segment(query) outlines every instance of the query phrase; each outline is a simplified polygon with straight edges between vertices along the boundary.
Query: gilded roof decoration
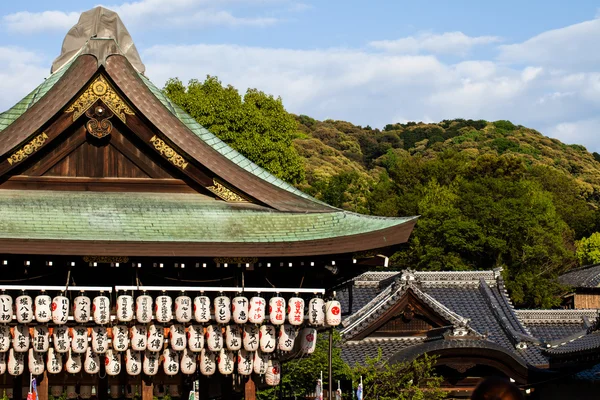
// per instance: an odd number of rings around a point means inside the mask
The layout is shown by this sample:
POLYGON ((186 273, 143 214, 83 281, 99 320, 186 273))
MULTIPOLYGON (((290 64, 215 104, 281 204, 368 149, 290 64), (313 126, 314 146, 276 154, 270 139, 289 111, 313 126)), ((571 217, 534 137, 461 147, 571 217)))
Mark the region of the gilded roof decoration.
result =
POLYGON ((99 75, 88 87, 64 112, 73 112, 73 120, 75 120, 83 114, 97 101, 101 99, 111 111, 120 119, 125 123, 126 115, 134 115, 134 112, 116 92, 108 82, 102 75, 99 75))
POLYGON ((182 156, 175 151, 172 147, 169 146, 155 135, 149 140, 154 146, 157 151, 163 156, 169 160, 172 164, 182 169, 186 168, 188 164, 182 156))
POLYGON ((43 131, 42 133, 33 138, 32 140, 20 149, 11 155, 7 160, 11 165, 15 164, 23 160, 41 148, 44 144, 48 137, 43 131))
POLYGON ((247 202, 247 200, 241 196, 231 190, 217 180, 213 178, 213 185, 206 188, 222 199, 229 202, 247 202))

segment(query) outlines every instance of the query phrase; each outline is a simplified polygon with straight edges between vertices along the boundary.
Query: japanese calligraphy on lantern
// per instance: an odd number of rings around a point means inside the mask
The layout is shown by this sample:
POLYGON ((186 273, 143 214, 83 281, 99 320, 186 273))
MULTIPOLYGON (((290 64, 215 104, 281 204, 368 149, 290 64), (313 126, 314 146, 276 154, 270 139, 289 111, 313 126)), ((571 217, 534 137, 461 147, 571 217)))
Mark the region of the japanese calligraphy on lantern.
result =
POLYGON ((37 352, 33 349, 29 349, 28 358, 28 366, 30 373, 34 375, 38 375, 43 374, 45 368, 43 356, 43 353, 37 352))
POLYGON ((105 362, 106 366, 106 374, 112 376, 116 376, 120 374, 121 370, 121 355, 119 352, 108 349, 106 353, 106 358, 105 362))
POLYGON ((2 294, 0 297, 0 323, 6 323, 12 321, 13 311, 13 301, 11 295, 2 294))
POLYGON ((50 296, 46 295, 39 295, 35 297, 34 306, 34 313, 36 321, 42 323, 48 323, 51 319, 51 303, 52 301, 50 296))
POLYGON ((271 325, 262 325, 260 328, 259 339, 260 337, 260 348, 262 352, 266 353, 270 353, 275 350, 276 342, 276 336, 275 327, 271 325))
POLYGON ((238 354, 238 361, 237 370, 240 375, 246 375, 246 376, 251 374, 253 370, 253 353, 242 349, 238 354))
POLYGON ((82 367, 81 354, 73 352, 74 351, 70 351, 69 350, 67 359, 65 364, 67 372, 73 374, 79 373, 81 371, 82 367))
POLYGON ((15 304, 16 308, 16 312, 17 322, 22 324, 26 324, 32 322, 34 317, 33 310, 33 302, 31 297, 27 295, 21 295, 16 298, 16 302, 15 304))
POLYGON ((93 301, 93 318, 95 323, 101 325, 107 324, 110 320, 110 299, 106 296, 96 296, 93 301))
POLYGON ((207 327, 206 334, 206 339, 208 350, 213 351, 220 351, 223 346, 223 340, 221 328, 219 326, 212 324, 207 327))
POLYGON ((200 325, 192 325, 188 327, 187 338, 188 336, 188 341, 187 339, 189 349, 194 352, 200 352, 204 346, 204 328, 200 325))
POLYGON ((324 300, 320 298, 314 298, 309 301, 308 312, 308 316, 309 324, 316 326, 322 326, 324 323, 324 300))
POLYGON ((245 350, 250 351, 256 351, 259 347, 259 327, 254 325, 245 325, 243 329, 244 329, 243 338, 243 345, 245 350))
POLYGON ((148 331, 146 325, 136 324, 131 329, 131 346, 133 350, 138 351, 145 351, 147 347, 147 337, 148 331))
POLYGON ((215 357, 214 353, 205 349, 202 349, 200 357, 200 370, 203 375, 209 376, 214 374, 216 369, 215 357))
POLYGON ((61 353, 66 353, 70 348, 70 337, 68 334, 68 328, 65 326, 57 326, 53 328, 53 344, 56 352, 61 353))
POLYGON ((257 374, 262 375, 266 373, 266 371, 268 360, 268 355, 259 350, 255 352, 254 353, 254 357, 253 364, 254 372, 257 374))
MULTIPOLYGON (((47 356, 47 369, 48 373, 55 374, 59 374, 62 370, 62 358, 59 352, 58 354, 52 346, 48 351, 47 356)), ((61 393, 62 395, 62 390, 61 393)))
POLYGON ((100 371, 100 367, 99 358, 98 354, 94 353, 90 347, 89 346, 86 352, 86 356, 84 362, 84 369, 86 373, 90 374, 94 374, 99 372, 100 371))
POLYGON ((235 365, 234 358, 234 353, 225 349, 221 349, 219 353, 218 362, 218 368, 220 373, 224 375, 228 375, 233 373, 235 365))
POLYGON ((147 323, 151 322, 152 318, 152 297, 148 295, 144 294, 136 298, 136 318, 139 323, 147 323))
POLYGON ((191 375, 195 373, 196 369, 196 356, 193 352, 186 348, 181 354, 180 367, 181 372, 187 375, 191 375))
POLYGON ((66 323, 68 319, 69 309, 69 299, 66 297, 61 295, 59 296, 55 296, 51 305, 52 311, 52 322, 58 325, 66 323))
POLYGON ((248 320, 248 299, 243 296, 235 296, 232 301, 232 315, 233 319, 236 324, 245 324, 248 320))
POLYGON ((148 336, 147 349, 151 351, 162 351, 164 342, 164 331, 162 326, 153 324, 148 327, 148 336))
POLYGON ((286 302, 284 298, 279 296, 275 296, 277 297, 272 297, 269 301, 269 315, 270 323, 274 325, 282 325, 285 321, 285 316, 286 302))
POLYGON ((133 320, 134 312, 133 297, 129 295, 120 295, 117 297, 116 308, 116 316, 119 322, 129 322, 133 320))
POLYGON ((160 295, 162 296, 157 296, 155 304, 155 310, 156 320, 161 323, 166 323, 171 321, 172 317, 172 300, 170 296, 164 295, 160 295))
POLYGON ((172 324, 169 331, 171 348, 176 351, 181 351, 185 349, 187 345, 187 340, 184 326, 181 324, 172 324))
POLYGON ((286 351, 290 351, 293 349, 295 341, 297 334, 296 327, 289 324, 285 324, 280 326, 278 345, 279 350, 286 351))
POLYGON ((194 307, 193 305, 194 313, 194 317, 197 322, 201 323, 205 323, 209 322, 211 318, 210 307, 210 298, 206 296, 197 296, 194 300, 194 307))
POLYGON ((257 296, 250 298, 249 322, 256 324, 260 324, 264 321, 265 317, 266 307, 266 302, 264 298, 257 296))
POLYGON ((140 374, 142 370, 141 352, 130 349, 127 349, 125 356, 125 361, 127 374, 130 375, 135 376, 140 374))
POLYGON ((93 326, 92 329, 92 348, 95 353, 102 354, 106 352, 108 345, 108 337, 107 328, 102 326, 93 326))
POLYGON ((230 299, 226 296, 217 296, 214 301, 214 315, 216 322, 223 324, 228 324, 231 318, 230 299))
POLYGON ((112 328, 113 338, 112 342, 113 344, 113 349, 120 352, 126 351, 129 346, 129 331, 125 325, 116 325, 112 328))
POLYGON ((88 329, 84 326, 76 326, 71 329, 71 336, 72 334, 71 345, 72 351, 76 353, 81 354, 86 352, 88 347, 88 329))
POLYGON ((160 354, 159 352, 155 352, 148 350, 146 350, 143 362, 143 371, 145 375, 152 376, 156 375, 158 371, 158 367, 160 354))
POLYGON ((27 352, 29 349, 30 341, 29 328, 25 325, 15 325, 13 332, 13 336, 12 345, 16 352, 27 352))
POLYGON ((10 347, 10 327, 6 325, 0 325, 0 353, 3 353, 8 351, 10 347))
POLYGON ((48 351, 49 345, 49 328, 45 325, 38 325, 33 328, 33 335, 32 346, 35 351, 40 352, 44 352, 48 351))
POLYGON ((303 299, 299 297, 291 297, 288 303, 288 320, 291 325, 297 326, 302 324, 304 320, 304 308, 305 304, 303 299))
POLYGON ((75 298, 73 302, 73 317, 76 322, 81 323, 86 323, 89 321, 91 312, 91 299, 84 295, 80 295, 75 298))
POLYGON ((179 371, 179 354, 175 351, 170 348, 166 348, 163 353, 164 360, 163 364, 164 374, 171 376, 176 375, 179 371))
POLYGON ((227 349, 232 351, 236 351, 241 349, 242 345, 242 331, 240 325, 229 325, 226 327, 225 340, 227 349))
POLYGON ((12 347, 9 351, 8 362, 7 368, 10 375, 17 376, 22 374, 24 369, 24 359, 25 353, 21 352, 17 352, 12 347))
POLYGON ((175 300, 175 312, 176 320, 181 323, 186 323, 192 320, 192 299, 188 296, 180 295, 175 300))

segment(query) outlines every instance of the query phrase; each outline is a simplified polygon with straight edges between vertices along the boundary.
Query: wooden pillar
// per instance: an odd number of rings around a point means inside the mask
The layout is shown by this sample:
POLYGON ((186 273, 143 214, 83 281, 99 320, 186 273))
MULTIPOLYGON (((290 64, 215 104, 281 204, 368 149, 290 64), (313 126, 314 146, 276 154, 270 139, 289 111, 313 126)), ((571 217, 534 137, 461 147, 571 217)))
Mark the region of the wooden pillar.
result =
POLYGON ((244 399, 247 400, 256 400, 256 386, 254 381, 251 375, 246 382, 245 384, 245 388, 244 392, 245 394, 244 399))
POLYGON ((153 384, 150 380, 146 381, 145 379, 142 379, 142 400, 153 400, 153 384))
POLYGON ((233 389, 233 380, 231 375, 227 376, 222 376, 221 379, 221 398, 224 399, 229 399, 232 397, 233 389))
POLYGON ((108 400, 108 377, 106 373, 105 366, 105 356, 100 355, 100 371, 98 381, 98 385, 97 396, 98 400, 108 400))
POLYGON ((210 382, 207 376, 201 375, 199 378, 199 399, 202 400, 208 400, 210 397, 210 382))
POLYGON ((22 398, 22 391, 23 373, 22 375, 14 376, 13 379, 13 400, 21 400, 22 398))
POLYGON ((48 400, 49 394, 49 379, 46 371, 44 371, 43 375, 37 378, 38 394, 38 400, 48 400))

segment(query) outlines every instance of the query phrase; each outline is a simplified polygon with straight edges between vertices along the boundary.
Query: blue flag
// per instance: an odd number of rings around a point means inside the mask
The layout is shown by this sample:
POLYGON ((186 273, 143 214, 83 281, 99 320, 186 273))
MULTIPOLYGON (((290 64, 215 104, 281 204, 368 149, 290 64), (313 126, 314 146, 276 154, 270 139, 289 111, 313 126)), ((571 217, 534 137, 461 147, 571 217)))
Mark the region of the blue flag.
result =
POLYGON ((358 400, 363 400, 363 389, 362 384, 359 384, 357 389, 356 394, 358 400))

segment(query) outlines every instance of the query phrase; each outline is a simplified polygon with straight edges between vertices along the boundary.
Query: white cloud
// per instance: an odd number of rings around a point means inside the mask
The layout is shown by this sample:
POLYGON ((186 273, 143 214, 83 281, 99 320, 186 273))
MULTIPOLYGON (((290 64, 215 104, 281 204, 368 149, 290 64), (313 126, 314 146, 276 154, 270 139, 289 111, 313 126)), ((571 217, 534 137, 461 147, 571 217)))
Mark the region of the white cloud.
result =
POLYGON ((555 125, 548 127, 545 134, 556 138, 567 144, 583 144, 587 147, 588 151, 600 151, 600 135, 597 134, 600 132, 600 118, 590 118, 575 121, 561 122, 555 125))
POLYGON ((79 18, 80 13, 76 12, 46 11, 35 13, 24 11, 3 16, 2 21, 8 30, 13 32, 30 34, 37 33, 44 31, 55 31, 66 32, 76 23, 79 18))
POLYGON ((42 67, 43 59, 34 53, 21 48, 13 47, 0 47, 0 93, 5 94, 0 97, 0 112, 4 111, 12 106, 43 81, 43 79, 49 75, 49 67, 46 66, 42 67))
POLYGON ((486 36, 470 37, 461 32, 448 32, 441 34, 435 34, 427 32, 423 32, 415 36, 410 36, 394 40, 383 40, 370 42, 369 45, 374 48, 395 53, 412 54, 425 52, 426 53, 465 55, 475 46, 485 45, 499 42, 501 39, 495 36, 486 36))

